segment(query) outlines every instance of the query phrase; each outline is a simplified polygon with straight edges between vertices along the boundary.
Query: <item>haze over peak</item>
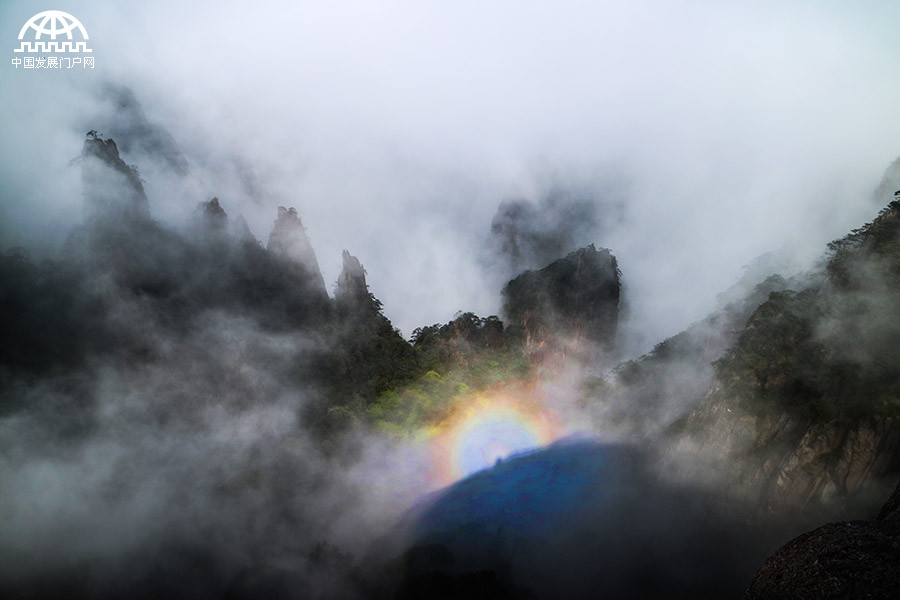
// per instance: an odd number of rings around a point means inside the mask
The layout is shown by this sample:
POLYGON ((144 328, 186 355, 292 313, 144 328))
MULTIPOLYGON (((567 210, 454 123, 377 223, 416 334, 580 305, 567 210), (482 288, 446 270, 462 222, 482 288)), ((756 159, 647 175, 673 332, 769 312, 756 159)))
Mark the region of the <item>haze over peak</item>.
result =
MULTIPOLYGON (((900 43, 889 25, 897 21, 897 8, 888 3, 864 3, 851 8, 835 3, 723 4, 698 11, 692 1, 590 4, 572 0, 553 7, 427 3, 347 10, 325 3, 280 7, 278 23, 248 4, 183 4, 160 2, 135 7, 127 17, 112 3, 73 2, 66 8, 86 25, 102 61, 92 72, 52 79, 18 71, 0 83, 8 108, 0 123, 4 151, 1 236, 12 246, 38 236, 47 254, 80 217, 77 172, 65 168, 92 117, 122 93, 100 94, 127 85, 141 104, 139 111, 129 97, 122 127, 111 121, 88 126, 115 138, 115 132, 141 131, 157 141, 121 147, 125 162, 139 166, 156 217, 178 224, 184 207, 217 195, 228 213, 243 215, 256 238, 266 237, 276 206, 295 206, 302 216, 327 283, 338 279, 343 247, 361 255, 393 321, 407 334, 420 324, 447 320, 463 305, 486 315, 500 308, 484 289, 480 252, 499 201, 514 197, 539 206, 551 180, 571 189, 600 188, 595 198, 607 192, 596 171, 621 175, 625 210, 610 233, 574 242, 611 247, 629 276, 634 299, 623 331, 638 352, 705 315, 744 263, 789 241, 802 253, 813 253, 878 208, 867 200, 884 166, 899 153, 895 99, 900 85, 894 66, 900 43), (171 185, 150 171, 169 168, 168 131, 190 168, 190 182, 171 185), (141 158, 142 148, 167 148, 159 159, 141 158), (197 22, 208 32, 233 32, 212 44, 210 34, 197 35, 197 22), (29 210, 16 203, 28 190, 29 210)), ((29 2, 4 2, 0 16, 14 30, 34 13, 29 2)))

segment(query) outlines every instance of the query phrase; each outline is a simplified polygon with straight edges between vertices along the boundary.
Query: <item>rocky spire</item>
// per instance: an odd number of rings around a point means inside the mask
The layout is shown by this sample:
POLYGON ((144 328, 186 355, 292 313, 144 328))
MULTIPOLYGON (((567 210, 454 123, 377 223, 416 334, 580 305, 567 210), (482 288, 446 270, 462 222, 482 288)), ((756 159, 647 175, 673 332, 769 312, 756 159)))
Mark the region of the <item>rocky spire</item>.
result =
POLYGON ((195 212, 196 220, 198 228, 205 234, 210 235, 220 235, 226 232, 228 224, 228 218, 226 213, 220 204, 218 197, 214 197, 207 202, 201 202, 195 212))
POLYGON ((242 215, 238 214, 238 215, 231 224, 230 230, 232 237, 243 242, 251 242, 258 243, 256 239, 252 233, 246 220, 242 215))
POLYGON ((342 254, 342 260, 343 264, 342 271, 338 279, 335 294, 335 299, 340 303, 351 305, 364 305, 369 299, 368 287, 366 281, 366 272, 357 258, 353 256, 345 249, 342 254))
POLYGON ((887 168, 884 173, 881 181, 874 193, 874 198, 878 205, 884 205, 893 200, 897 199, 894 192, 900 189, 900 158, 896 158, 887 168))
POLYGON ((310 275, 310 283, 327 296, 325 284, 315 254, 300 218, 294 208, 278 207, 278 214, 268 241, 267 249, 272 252, 287 257, 304 266, 310 275))
POLYGON ((135 168, 129 166, 121 159, 115 142, 111 139, 104 140, 96 136, 96 132, 91 132, 83 145, 81 156, 82 182, 84 199, 84 215, 86 223, 116 218, 149 218, 149 204, 140 179, 135 168))

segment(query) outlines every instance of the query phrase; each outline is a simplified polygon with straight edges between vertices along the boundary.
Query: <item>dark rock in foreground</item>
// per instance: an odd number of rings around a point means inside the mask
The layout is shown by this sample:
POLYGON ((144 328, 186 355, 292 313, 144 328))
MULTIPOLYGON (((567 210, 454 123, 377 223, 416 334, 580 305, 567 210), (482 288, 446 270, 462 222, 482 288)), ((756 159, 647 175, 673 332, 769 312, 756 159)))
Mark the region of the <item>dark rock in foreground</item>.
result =
POLYGON ((739 596, 758 556, 763 556, 760 532, 750 530, 733 509, 705 490, 664 482, 652 471, 648 458, 636 448, 601 443, 589 438, 566 438, 540 450, 514 455, 433 495, 411 513, 404 533, 409 542, 398 560, 403 569, 400 590, 412 597, 411 591, 431 590, 439 586, 478 581, 482 596, 572 600, 583 599, 681 598, 717 600, 739 596))
POLYGON ((746 600, 818 600, 867 598, 875 600, 900 598, 900 501, 900 485, 875 521, 854 521, 828 524, 798 537, 789 542, 768 559, 756 574, 746 595, 746 600))

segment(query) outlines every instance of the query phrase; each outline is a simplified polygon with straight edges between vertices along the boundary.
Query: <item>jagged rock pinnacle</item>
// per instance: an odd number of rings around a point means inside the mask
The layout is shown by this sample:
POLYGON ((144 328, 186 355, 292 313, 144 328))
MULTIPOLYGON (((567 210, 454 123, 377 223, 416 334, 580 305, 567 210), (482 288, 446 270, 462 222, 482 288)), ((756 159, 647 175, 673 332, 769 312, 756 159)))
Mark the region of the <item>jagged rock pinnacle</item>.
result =
POLYGON ((230 230, 233 237, 240 241, 258 243, 258 242, 251 231, 246 220, 242 215, 238 214, 238 215, 231 224, 230 230))
POLYGON ((366 272, 359 260, 345 249, 342 254, 342 271, 338 279, 335 294, 335 299, 339 302, 350 304, 361 304, 366 302, 369 298, 368 286, 366 282, 366 272))
POLYGON ((228 217, 221 205, 218 197, 214 197, 207 202, 200 203, 197 211, 199 228, 206 234, 221 234, 226 231, 228 223, 228 217))
POLYGON ((82 181, 84 200, 84 214, 86 222, 116 218, 149 218, 149 204, 140 179, 136 170, 128 165, 120 158, 117 146, 112 139, 105 140, 95 137, 90 137, 84 141, 81 156, 82 181))
POLYGON ((269 251, 285 256, 303 265, 310 274, 310 283, 327 296, 325 284, 316 256, 297 211, 293 208, 278 207, 278 214, 268 241, 267 247, 269 251))

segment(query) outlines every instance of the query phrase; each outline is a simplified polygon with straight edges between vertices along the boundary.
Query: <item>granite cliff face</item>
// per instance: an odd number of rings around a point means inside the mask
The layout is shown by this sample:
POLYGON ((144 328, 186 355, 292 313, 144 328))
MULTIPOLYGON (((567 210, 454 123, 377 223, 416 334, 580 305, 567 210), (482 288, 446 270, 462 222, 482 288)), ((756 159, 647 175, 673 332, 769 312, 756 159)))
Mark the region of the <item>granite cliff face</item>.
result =
POLYGON ((698 450, 707 462, 705 466, 729 482, 731 490, 737 498, 756 505, 761 515, 798 515, 807 513, 813 521, 817 514, 851 514, 869 511, 900 471, 900 420, 892 416, 876 416, 847 419, 822 420, 813 416, 764 408, 721 398, 718 383, 701 405, 687 419, 683 427, 691 433, 677 442, 676 450, 688 454, 698 450))
POLYGON ((676 448, 688 452, 692 447, 711 460, 710 468, 719 467, 738 493, 757 503, 762 513, 798 512, 819 507, 828 512, 862 510, 894 484, 900 468, 900 236, 900 199, 891 202, 873 221, 831 244, 829 258, 818 283, 800 291, 775 291, 753 312, 734 344, 714 365, 713 383, 696 409, 679 424, 676 448))
POLYGON ((617 261, 608 249, 597 250, 592 244, 556 261, 537 271, 527 271, 506 284, 502 292, 504 316, 509 325, 519 329, 527 346, 558 345, 567 341, 584 342, 597 345, 602 351, 612 351, 616 335, 621 287, 617 261))

